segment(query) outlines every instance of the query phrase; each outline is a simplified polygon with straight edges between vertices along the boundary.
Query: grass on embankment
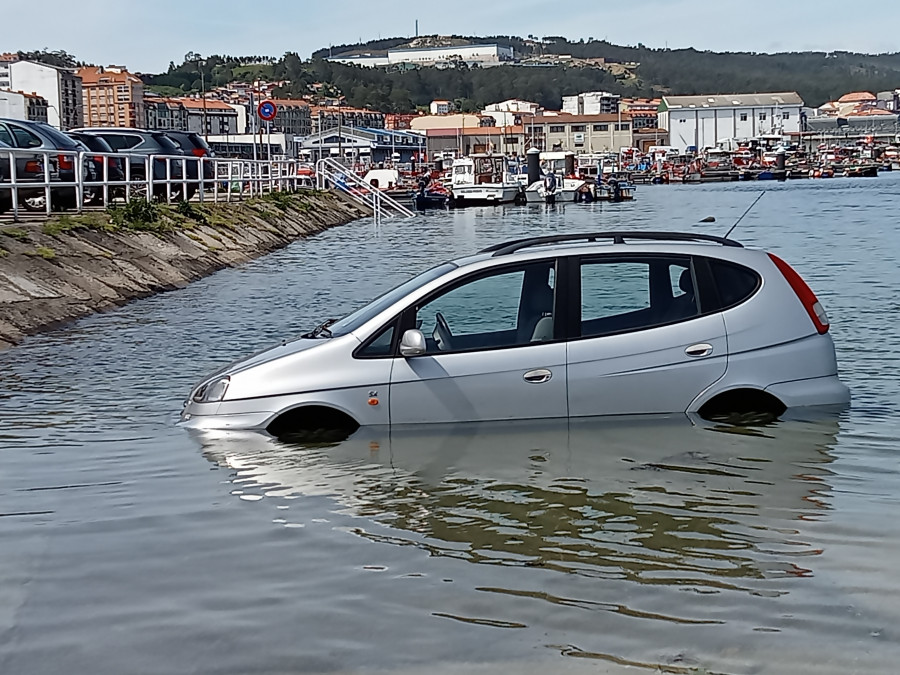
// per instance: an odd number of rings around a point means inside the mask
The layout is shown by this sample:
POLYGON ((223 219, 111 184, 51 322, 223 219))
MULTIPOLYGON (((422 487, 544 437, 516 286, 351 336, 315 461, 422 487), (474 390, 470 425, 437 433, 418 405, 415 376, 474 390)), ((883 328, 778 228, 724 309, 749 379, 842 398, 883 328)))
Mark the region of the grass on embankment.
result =
MULTIPOLYGON (((147 232, 159 235, 177 231, 190 230, 202 225, 232 229, 249 220, 252 216, 281 215, 290 210, 306 213, 314 207, 307 199, 320 193, 314 191, 296 192, 274 192, 240 202, 213 203, 181 202, 168 204, 136 198, 122 205, 112 205, 103 211, 90 211, 79 214, 61 214, 52 216, 42 227, 42 233, 54 237, 63 233, 80 230, 93 230, 107 232, 147 232)), ((0 228, 0 234, 22 241, 28 240, 30 234, 22 228, 0 228)))

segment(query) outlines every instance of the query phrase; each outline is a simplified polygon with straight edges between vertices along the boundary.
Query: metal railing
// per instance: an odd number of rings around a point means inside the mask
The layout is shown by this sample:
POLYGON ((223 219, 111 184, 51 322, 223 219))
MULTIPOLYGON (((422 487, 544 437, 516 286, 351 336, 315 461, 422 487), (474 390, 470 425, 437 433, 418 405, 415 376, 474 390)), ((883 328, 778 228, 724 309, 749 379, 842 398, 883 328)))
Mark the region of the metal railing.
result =
POLYGON ((333 187, 341 191, 355 201, 373 210, 373 217, 376 224, 380 224, 385 217, 390 218, 396 216, 411 218, 415 217, 416 213, 395 199, 369 184, 337 160, 329 158, 319 159, 316 165, 316 172, 317 188, 322 189, 333 187))
POLYGON ((24 212, 41 212, 49 215, 55 210, 70 209, 80 212, 87 206, 107 206, 137 197, 162 200, 170 203, 196 197, 200 201, 226 202, 254 197, 268 193, 314 187, 308 173, 299 170, 307 165, 297 160, 249 160, 206 157, 93 152, 88 150, 76 152, 36 149, 1 148, 0 153, 0 215, 5 213, 18 221, 24 212))

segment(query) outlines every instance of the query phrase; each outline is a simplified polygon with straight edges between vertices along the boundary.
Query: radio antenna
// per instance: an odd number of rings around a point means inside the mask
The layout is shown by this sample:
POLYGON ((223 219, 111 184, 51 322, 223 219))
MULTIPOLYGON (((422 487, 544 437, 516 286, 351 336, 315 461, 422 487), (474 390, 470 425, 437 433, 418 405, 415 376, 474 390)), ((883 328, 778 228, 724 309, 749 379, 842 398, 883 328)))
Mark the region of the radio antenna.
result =
POLYGON ((763 190, 745 211, 731 227, 725 235, 725 238, 728 238, 729 236, 743 219, 747 215, 767 191, 763 190))

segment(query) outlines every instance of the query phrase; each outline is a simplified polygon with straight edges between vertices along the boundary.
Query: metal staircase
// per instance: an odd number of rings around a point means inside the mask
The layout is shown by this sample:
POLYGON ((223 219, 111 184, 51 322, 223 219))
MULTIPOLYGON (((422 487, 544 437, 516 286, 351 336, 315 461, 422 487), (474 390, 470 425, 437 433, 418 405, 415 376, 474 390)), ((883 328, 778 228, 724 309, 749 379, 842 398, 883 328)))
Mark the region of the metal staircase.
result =
POLYGON ((401 217, 410 218, 415 217, 416 213, 393 198, 374 188, 338 161, 330 158, 322 158, 316 164, 316 176, 317 188, 321 190, 333 187, 341 191, 355 201, 372 209, 375 223, 379 224, 386 218, 401 217))

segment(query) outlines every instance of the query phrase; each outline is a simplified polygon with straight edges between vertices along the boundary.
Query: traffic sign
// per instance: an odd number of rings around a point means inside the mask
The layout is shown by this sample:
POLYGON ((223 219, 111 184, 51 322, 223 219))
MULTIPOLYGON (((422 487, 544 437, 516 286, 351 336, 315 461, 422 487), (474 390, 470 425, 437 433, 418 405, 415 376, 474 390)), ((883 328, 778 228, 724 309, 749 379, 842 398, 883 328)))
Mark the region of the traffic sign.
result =
POLYGON ((277 116, 277 107, 272 101, 264 101, 259 104, 257 111, 259 117, 265 121, 272 121, 277 116))

